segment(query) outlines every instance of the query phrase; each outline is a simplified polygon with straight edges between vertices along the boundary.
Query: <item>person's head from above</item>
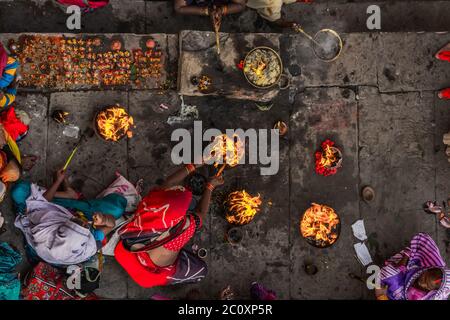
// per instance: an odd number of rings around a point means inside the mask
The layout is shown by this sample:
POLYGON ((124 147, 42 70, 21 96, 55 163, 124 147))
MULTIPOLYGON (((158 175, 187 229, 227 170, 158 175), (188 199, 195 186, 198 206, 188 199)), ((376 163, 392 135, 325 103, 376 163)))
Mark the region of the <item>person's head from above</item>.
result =
POLYGON ((421 288, 422 290, 429 291, 436 290, 440 288, 442 282, 443 274, 442 270, 438 268, 431 268, 422 273, 416 281, 417 286, 421 288))

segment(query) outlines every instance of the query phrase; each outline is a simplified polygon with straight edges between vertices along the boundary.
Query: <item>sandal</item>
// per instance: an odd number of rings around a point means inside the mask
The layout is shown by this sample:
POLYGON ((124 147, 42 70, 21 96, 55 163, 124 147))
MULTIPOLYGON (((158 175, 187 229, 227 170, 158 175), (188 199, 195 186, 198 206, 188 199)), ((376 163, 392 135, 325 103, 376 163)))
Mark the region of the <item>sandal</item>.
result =
POLYGON ((435 55, 436 59, 444 61, 450 62, 450 43, 448 43, 448 44, 438 51, 435 55))

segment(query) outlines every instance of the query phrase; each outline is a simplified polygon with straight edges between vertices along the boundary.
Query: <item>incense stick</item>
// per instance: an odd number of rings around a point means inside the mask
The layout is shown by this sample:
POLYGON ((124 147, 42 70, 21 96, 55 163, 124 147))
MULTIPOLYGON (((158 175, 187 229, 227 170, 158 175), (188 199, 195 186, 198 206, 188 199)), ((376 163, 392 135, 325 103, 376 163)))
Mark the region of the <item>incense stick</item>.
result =
POLYGON ((221 175, 226 167, 226 164, 222 164, 222 166, 221 166, 216 174, 216 177, 222 176, 221 175))

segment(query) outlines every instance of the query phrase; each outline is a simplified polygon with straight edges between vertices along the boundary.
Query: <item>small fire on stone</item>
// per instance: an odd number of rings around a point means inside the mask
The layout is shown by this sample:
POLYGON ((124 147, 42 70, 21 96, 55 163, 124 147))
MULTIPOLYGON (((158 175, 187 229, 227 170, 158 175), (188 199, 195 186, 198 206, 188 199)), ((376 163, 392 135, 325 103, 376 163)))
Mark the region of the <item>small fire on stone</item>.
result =
POLYGON ((130 138, 132 137, 132 133, 131 129, 134 123, 133 117, 130 116, 123 107, 118 105, 106 108, 97 114, 95 120, 95 127, 98 134, 105 140, 110 141, 117 142, 126 135, 130 138))
POLYGON ((300 225, 300 230, 301 234, 309 244, 321 248, 327 247, 333 245, 338 239, 340 231, 340 219, 334 209, 328 206, 312 203, 311 207, 306 210, 302 218, 300 225))
POLYGON ((249 223, 253 220, 255 216, 260 210, 260 206, 262 202, 260 195, 254 197, 252 196, 244 190, 240 191, 235 191, 229 194, 226 199, 224 203, 226 210, 226 219, 229 223, 237 225, 244 225, 249 223))
POLYGON ((315 153, 315 169, 316 173, 325 176, 335 175, 342 164, 342 154, 340 150, 336 147, 334 142, 328 139, 321 144, 321 150, 315 153))

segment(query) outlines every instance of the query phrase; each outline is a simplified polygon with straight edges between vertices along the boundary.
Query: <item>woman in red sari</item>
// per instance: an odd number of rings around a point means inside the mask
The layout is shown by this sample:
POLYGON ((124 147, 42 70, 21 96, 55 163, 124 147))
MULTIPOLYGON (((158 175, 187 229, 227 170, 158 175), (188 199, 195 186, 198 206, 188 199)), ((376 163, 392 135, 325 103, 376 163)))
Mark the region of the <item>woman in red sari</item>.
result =
MULTIPOLYGON (((435 57, 440 60, 450 62, 450 43, 448 44, 440 50, 437 53, 435 57)), ((448 88, 441 90, 438 94, 439 98, 442 99, 446 100, 450 100, 450 88, 448 88)))
POLYGON ((209 209, 212 192, 218 186, 223 184, 223 177, 211 177, 207 183, 200 201, 193 211, 190 211, 192 196, 192 192, 181 185, 188 175, 192 174, 198 167, 188 164, 167 178, 163 185, 150 191, 148 195, 141 201, 133 217, 119 232, 121 238, 115 250, 115 258, 129 274, 136 283, 145 288, 173 284, 195 282, 202 280, 206 276, 207 270, 205 262, 193 254, 183 248, 201 227, 209 209))

